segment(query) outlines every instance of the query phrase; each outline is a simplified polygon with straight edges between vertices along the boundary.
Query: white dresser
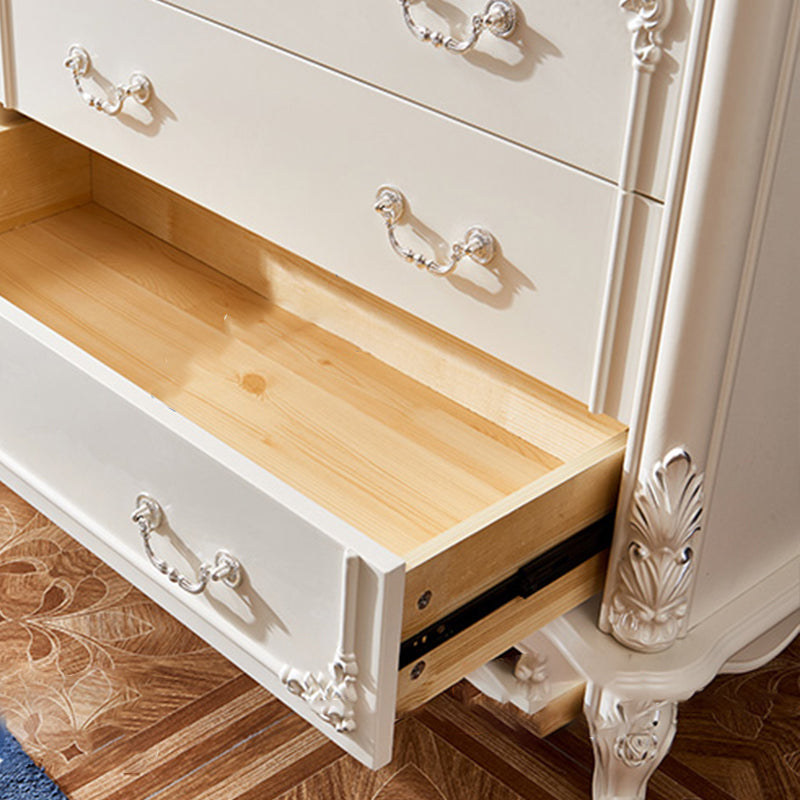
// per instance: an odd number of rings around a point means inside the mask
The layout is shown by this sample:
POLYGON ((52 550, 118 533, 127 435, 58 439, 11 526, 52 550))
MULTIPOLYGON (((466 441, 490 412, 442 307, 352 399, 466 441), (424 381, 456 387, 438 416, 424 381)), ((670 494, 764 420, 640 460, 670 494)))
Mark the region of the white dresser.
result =
POLYGON ((469 673, 540 629, 588 684, 586 703, 598 752, 595 798, 638 797, 672 737, 675 703, 700 688, 743 647, 759 639, 748 665, 766 657, 796 632, 800 595, 800 330, 792 312, 800 298, 796 217, 800 179, 800 78, 794 77, 800 16, 797 2, 642 0, 494 0, 481 9, 433 0, 279 4, 213 0, 0 0, 0 100, 7 110, 0 126, 0 478, 359 759, 376 768, 391 757, 393 720, 469 673), (650 727, 644 755, 627 751, 650 727))

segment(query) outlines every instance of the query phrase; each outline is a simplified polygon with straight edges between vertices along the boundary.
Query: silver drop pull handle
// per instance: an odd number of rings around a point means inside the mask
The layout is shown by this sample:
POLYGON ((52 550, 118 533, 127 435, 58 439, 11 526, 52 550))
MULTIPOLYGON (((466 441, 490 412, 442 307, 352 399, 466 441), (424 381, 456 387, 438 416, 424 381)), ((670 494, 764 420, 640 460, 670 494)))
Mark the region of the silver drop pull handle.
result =
POLYGON ((482 13, 473 15, 471 22, 471 34, 466 40, 458 40, 448 35, 433 31, 416 23, 409 12, 410 0, 400 0, 406 25, 418 40, 431 43, 436 48, 442 47, 450 53, 459 54, 466 53, 476 45, 483 31, 488 31, 499 38, 508 38, 515 28, 517 16, 516 6, 509 0, 489 0, 482 13))
POLYGON ((65 67, 71 71, 74 83, 79 96, 91 107, 108 115, 114 116, 119 114, 127 98, 131 97, 141 104, 147 104, 152 94, 152 85, 149 79, 141 73, 135 72, 131 74, 127 84, 119 85, 112 88, 109 99, 102 99, 86 91, 82 86, 81 79, 86 76, 91 68, 91 60, 87 51, 81 45, 72 45, 69 50, 68 55, 64 63, 65 67))
POLYGON ((433 274, 441 276, 450 274, 465 256, 482 265, 487 265, 493 258, 497 244, 492 234, 484 228, 477 226, 470 227, 465 234, 463 242, 452 243, 450 258, 448 264, 441 264, 399 244, 396 236, 395 229, 404 212, 404 198, 401 192, 394 187, 383 185, 377 191, 374 209, 384 218, 390 243, 395 252, 406 261, 426 269, 433 274))
POLYGON ((241 581, 242 569, 240 562, 225 550, 218 550, 215 555, 213 564, 202 563, 199 569, 200 575, 196 581, 192 581, 155 554, 150 539, 152 533, 159 527, 163 520, 163 511, 159 503, 147 494, 140 494, 136 500, 136 507, 131 519, 138 527, 141 534, 146 555, 151 563, 157 570, 182 589, 193 594, 199 594, 203 592, 210 581, 221 581, 230 588, 236 588, 241 581))

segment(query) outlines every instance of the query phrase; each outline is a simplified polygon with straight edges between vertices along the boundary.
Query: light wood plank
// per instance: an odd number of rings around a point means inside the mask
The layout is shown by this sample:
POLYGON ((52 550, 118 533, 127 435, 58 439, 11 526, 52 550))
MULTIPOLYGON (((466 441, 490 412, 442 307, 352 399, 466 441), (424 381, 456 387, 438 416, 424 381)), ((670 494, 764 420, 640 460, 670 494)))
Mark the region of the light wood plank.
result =
POLYGON ((0 237, 0 264, 5 296, 148 391, 361 529, 392 551, 403 554, 544 475, 559 463, 553 456, 482 419, 336 337, 331 336, 96 206, 85 206, 0 237))
POLYGON ((560 467, 549 472, 539 480, 505 497, 501 501, 426 542, 407 555, 407 569, 404 608, 403 638, 407 638, 515 572, 517 568, 611 512, 615 508, 627 434, 622 432, 560 467), (432 592, 429 601, 423 609, 418 608, 417 599, 427 591, 432 592))
POLYGON ((624 428, 607 416, 587 414, 584 406, 557 391, 344 281, 209 211, 96 154, 93 158, 93 189, 95 201, 239 281, 280 306, 357 345, 393 367, 518 436, 535 443, 560 460, 569 460, 624 428))
POLYGON ((0 103, 0 126, 7 127, 10 123, 19 121, 24 119, 22 115, 15 111, 4 107, 0 103))
POLYGON ((0 262, 7 297, 122 374, 409 562, 403 636, 409 636, 505 577, 524 563, 609 511, 613 506, 624 443, 623 425, 588 413, 585 407, 283 251, 244 230, 96 155, 93 184, 97 198, 157 237, 96 206, 57 215, 0 237, 0 262), (416 598, 430 589, 432 601, 421 612, 416 598), (170 242, 209 262, 208 267, 170 242))
POLYGON ((424 656, 425 668, 415 680, 411 676, 417 661, 400 670, 398 681, 397 713, 402 714, 413 710, 454 684, 465 675, 499 655, 530 634, 602 589, 606 565, 606 553, 590 559, 527 599, 518 598, 510 602, 424 656))
POLYGON ((581 714, 586 684, 580 680, 556 696, 552 697, 544 707, 533 713, 527 713, 512 702, 501 702, 483 694, 467 680, 463 680, 450 689, 450 694, 471 711, 483 710, 484 715, 512 729, 524 729, 542 739, 573 721, 581 714))
POLYGON ((0 109, 4 112, 0 122, 0 164, 2 168, 2 179, 0 183, 0 231, 8 230, 32 221, 87 202, 91 199, 91 183, 89 150, 15 113, 0 109))

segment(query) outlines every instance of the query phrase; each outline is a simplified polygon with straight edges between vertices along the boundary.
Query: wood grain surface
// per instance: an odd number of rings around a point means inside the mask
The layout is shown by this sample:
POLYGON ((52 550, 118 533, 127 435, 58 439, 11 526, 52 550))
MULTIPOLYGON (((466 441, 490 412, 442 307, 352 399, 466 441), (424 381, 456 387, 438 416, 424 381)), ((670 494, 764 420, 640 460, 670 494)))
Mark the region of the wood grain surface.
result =
MULTIPOLYGON (((89 204, 0 235, 2 295, 159 399, 401 556, 550 472, 563 462, 554 454, 503 429, 388 366, 353 345, 284 310, 236 282, 98 206, 89 204)), ((615 434, 621 426, 610 421, 596 432, 597 445, 615 434)), ((590 415, 575 411, 577 420, 590 415)))
MULTIPOLYGON (((12 732, 73 800, 212 800, 589 800, 592 758, 586 725, 580 720, 542 740, 508 714, 493 713, 492 706, 474 701, 475 692, 462 684, 397 723, 394 761, 373 773, 346 755, 190 633, 5 487, 0 486, 0 710, 12 732)), ((717 678, 706 690, 681 706, 678 735, 671 752, 651 781, 648 800, 798 800, 800 790, 800 639, 765 667, 750 674, 717 678)))
POLYGON ((389 365, 509 431, 540 446, 563 461, 582 455, 610 430, 623 430, 606 415, 589 415, 582 404, 526 374, 512 368, 472 346, 228 220, 99 155, 92 152, 92 200, 228 276, 281 307, 350 342, 389 365))
MULTIPOLYGON (((45 147, 61 147, 63 166, 39 172, 49 180, 14 180, 21 190, 39 186, 28 202, 33 223, 0 234, 0 292, 11 301, 128 379, 407 561, 409 590, 404 607, 404 636, 412 635, 511 574, 527 562, 613 509, 625 443, 624 426, 606 417, 589 414, 584 406, 188 201, 98 156, 86 152, 31 122, 16 118, 0 128, 0 164, 26 149, 46 166, 56 158, 45 147), (96 202, 56 214, 63 200, 59 176, 69 173, 70 157, 83 159, 83 194, 67 196, 71 206, 86 200, 89 188, 96 202), (421 611, 417 600, 424 592, 431 600, 421 611)), ((504 651, 519 633, 495 620, 490 635, 481 630, 482 657, 504 651)), ((572 604, 595 591, 599 568, 571 587, 572 604)), ((563 603, 536 616, 543 623, 564 610, 563 603)))
POLYGON ((92 195, 90 152, 81 146, 38 124, 0 107, 0 173, 3 179, 0 188, 0 232, 89 201, 92 195))

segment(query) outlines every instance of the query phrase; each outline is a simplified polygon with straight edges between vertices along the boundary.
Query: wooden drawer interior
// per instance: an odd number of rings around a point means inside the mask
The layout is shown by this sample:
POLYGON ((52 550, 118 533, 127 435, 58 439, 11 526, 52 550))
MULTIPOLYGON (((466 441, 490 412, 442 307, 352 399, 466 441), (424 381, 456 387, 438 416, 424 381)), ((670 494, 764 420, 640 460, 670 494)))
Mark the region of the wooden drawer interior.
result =
MULTIPOLYGON (((0 120, 0 165, 4 175, 0 206, 0 285, 5 298, 407 561, 403 638, 414 635, 613 509, 625 440, 625 427, 610 418, 589 414, 584 406, 329 275, 199 207, 25 119, 0 120)), ((401 670, 399 708, 411 708, 600 588, 604 559, 597 556, 527 600, 511 604, 436 651, 424 678, 401 670)))

